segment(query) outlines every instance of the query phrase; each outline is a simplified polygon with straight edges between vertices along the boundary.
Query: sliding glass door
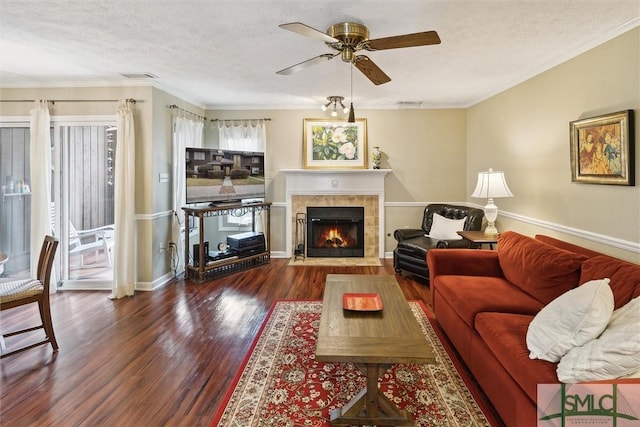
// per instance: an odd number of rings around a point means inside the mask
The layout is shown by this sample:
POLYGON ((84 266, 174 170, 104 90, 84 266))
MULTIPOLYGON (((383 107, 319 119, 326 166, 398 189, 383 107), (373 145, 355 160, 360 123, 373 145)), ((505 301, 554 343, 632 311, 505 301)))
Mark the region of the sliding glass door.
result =
POLYGON ((53 206, 56 235, 62 236, 60 254, 60 286, 67 289, 111 289, 113 272, 113 248, 116 237, 114 226, 114 190, 113 185, 116 142, 115 120, 94 120, 88 121, 60 121, 54 123, 54 151, 53 160, 54 180, 54 195, 53 206))
MULTIPOLYGON (((50 218, 54 234, 60 241, 55 268, 60 287, 79 289, 111 289, 113 272, 112 264, 113 248, 116 236, 114 225, 114 194, 113 187, 116 140, 115 117, 52 117, 52 214, 50 218)), ((0 276, 17 277, 28 277, 30 260, 31 197, 30 186, 30 138, 29 121, 28 117, 11 119, 0 118, 0 276)))

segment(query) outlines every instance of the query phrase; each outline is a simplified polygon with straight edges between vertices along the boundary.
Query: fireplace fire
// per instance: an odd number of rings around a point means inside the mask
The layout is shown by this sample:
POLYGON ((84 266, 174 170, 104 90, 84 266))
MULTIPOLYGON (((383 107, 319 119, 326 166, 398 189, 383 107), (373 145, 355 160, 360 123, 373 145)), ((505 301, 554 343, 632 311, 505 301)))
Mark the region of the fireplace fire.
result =
POLYGON ((364 257, 364 207, 307 207, 307 257, 364 257))
POLYGON ((352 232, 351 227, 337 226, 335 227, 330 226, 326 227, 323 227, 322 232, 318 233, 319 237, 313 245, 317 247, 334 248, 349 248, 355 246, 355 240, 350 235, 352 232))

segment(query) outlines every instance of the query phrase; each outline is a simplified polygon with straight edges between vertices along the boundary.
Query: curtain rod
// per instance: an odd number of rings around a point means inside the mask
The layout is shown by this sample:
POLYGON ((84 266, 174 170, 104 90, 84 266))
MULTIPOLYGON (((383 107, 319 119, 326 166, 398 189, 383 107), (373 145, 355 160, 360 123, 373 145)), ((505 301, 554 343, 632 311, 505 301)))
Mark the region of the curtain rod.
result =
POLYGON ((206 121, 208 119, 204 116, 203 116, 182 108, 174 104, 168 106, 169 109, 173 109, 178 110, 185 113, 190 114, 198 118, 206 121))
MULTIPOLYGON (((72 102, 76 103, 85 102, 118 102, 122 99, 63 99, 59 100, 45 100, 54 104, 57 102, 72 102)), ((23 103, 32 102, 37 101, 32 99, 30 100, 4 100, 0 99, 0 102, 19 102, 23 103)), ((132 98, 129 98, 124 101, 135 104, 138 102, 144 102, 142 101, 138 101, 132 98)))
POLYGON ((243 121, 258 120, 271 121, 271 118, 261 118, 263 119, 255 118, 241 118, 239 119, 212 119, 209 121, 214 122, 220 121, 224 122, 243 121))

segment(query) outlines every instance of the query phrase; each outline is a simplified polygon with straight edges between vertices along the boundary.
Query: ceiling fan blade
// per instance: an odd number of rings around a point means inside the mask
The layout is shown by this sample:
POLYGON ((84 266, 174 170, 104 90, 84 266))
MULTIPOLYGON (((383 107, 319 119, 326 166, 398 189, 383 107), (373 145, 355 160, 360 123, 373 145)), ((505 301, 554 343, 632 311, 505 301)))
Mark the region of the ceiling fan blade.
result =
POLYGON ((429 45, 440 44, 441 41, 436 31, 428 31, 424 32, 375 39, 367 41, 365 49, 370 50, 379 50, 400 48, 420 46, 429 45))
POLYGON ((304 36, 312 38, 329 43, 335 43, 339 41, 325 33, 299 22, 293 22, 279 25, 279 27, 296 33, 304 36))
POLYGON ((387 83, 392 80, 371 60, 371 59, 364 55, 358 55, 356 58, 355 65, 368 79, 376 85, 387 83))
POLYGON ((337 55, 331 54, 323 54, 318 56, 299 63, 284 69, 276 72, 276 74, 283 75, 289 75, 296 72, 309 67, 316 64, 324 61, 333 59, 337 55))

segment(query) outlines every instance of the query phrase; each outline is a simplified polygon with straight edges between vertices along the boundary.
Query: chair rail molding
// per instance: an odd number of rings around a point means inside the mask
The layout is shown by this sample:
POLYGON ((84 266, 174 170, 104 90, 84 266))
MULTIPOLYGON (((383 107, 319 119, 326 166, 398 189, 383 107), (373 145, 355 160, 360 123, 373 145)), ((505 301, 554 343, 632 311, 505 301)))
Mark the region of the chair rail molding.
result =
MULTIPOLYGON (((581 229, 571 227, 518 214, 506 211, 500 210, 500 215, 517 221, 533 225, 542 228, 577 237, 586 240, 634 253, 640 254, 640 243, 621 239, 581 229)), ((469 203, 467 204, 471 206, 482 208, 482 206, 469 203)))

